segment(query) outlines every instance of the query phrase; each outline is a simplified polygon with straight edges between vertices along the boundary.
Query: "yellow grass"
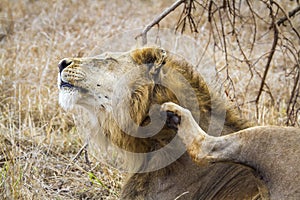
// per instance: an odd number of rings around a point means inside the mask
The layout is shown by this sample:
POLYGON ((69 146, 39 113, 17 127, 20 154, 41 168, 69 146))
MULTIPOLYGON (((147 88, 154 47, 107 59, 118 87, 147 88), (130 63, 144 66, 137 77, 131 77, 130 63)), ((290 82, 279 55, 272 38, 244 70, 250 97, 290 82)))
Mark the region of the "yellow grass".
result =
MULTIPOLYGON (((90 55, 93 49, 100 48, 105 38, 112 36, 116 33, 143 27, 173 1, 153 1, 147 0, 129 1, 95 1, 91 0, 85 1, 74 0, 62 1, 48 0, 42 1, 26 0, 0 0, 0 153, 0 199, 116 199, 120 190, 123 177, 121 173, 90 156, 91 166, 87 165, 83 155, 73 164, 72 159, 84 143, 82 138, 74 126, 72 114, 67 113, 60 108, 57 101, 58 93, 56 82, 57 76, 57 64, 63 57, 82 56, 90 55)), ((275 69, 268 76, 275 76, 274 80, 268 80, 274 82, 273 92, 278 103, 273 107, 269 102, 268 95, 263 95, 259 105, 260 115, 256 116, 255 105, 247 102, 252 100, 256 94, 260 79, 255 76, 250 86, 249 93, 245 94, 247 82, 244 78, 248 72, 246 67, 233 60, 231 71, 236 90, 236 96, 235 101, 241 104, 240 108, 246 118, 257 121, 258 124, 274 124, 283 125, 286 117, 287 102, 290 88, 285 86, 291 80, 276 81, 285 74, 275 69)), ((162 22, 161 27, 173 28, 179 12, 177 11, 162 22)), ((224 61, 223 55, 219 51, 220 59, 216 61, 217 69, 221 68, 224 61)), ((277 57, 277 61, 283 65, 282 57, 277 57)), ((207 27, 204 23, 203 27, 207 27)))

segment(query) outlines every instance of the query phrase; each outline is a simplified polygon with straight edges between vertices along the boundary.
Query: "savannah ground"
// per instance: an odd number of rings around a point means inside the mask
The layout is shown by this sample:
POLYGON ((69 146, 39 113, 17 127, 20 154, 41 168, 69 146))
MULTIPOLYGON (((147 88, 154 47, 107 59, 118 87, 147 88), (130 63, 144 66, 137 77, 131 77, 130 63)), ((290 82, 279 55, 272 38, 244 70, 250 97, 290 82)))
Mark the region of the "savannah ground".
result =
MULTIPOLYGON (((57 64, 63 57, 85 56, 90 55, 92 50, 103 45, 103 41, 117 33, 143 27, 174 1, 135 0, 121 1, 114 0, 108 1, 89 1, 19 0, 1 0, 0 5, 0 121, 0 199, 117 199, 121 186, 123 174, 101 161, 96 159, 88 152, 90 163, 87 163, 83 153, 76 161, 72 160, 84 143, 84 133, 78 132, 74 124, 73 113, 67 113, 59 107, 57 99, 58 93, 56 82, 58 69, 57 64)), ((254 76, 250 75, 248 65, 232 56, 227 59, 228 65, 224 65, 226 60, 221 50, 215 49, 215 68, 218 73, 219 81, 223 87, 222 93, 239 109, 241 115, 257 124, 264 125, 268 124, 285 125, 287 120, 287 109, 294 82, 293 76, 289 76, 293 72, 290 66, 294 63, 278 48, 279 53, 275 53, 267 79, 268 91, 263 93, 258 104, 254 103, 257 94, 265 64, 267 58, 257 59, 263 54, 269 51, 273 38, 261 36, 257 42, 257 47, 253 51, 250 57, 258 60, 255 64, 254 76)), ((182 9, 178 9, 160 23, 160 27, 173 29, 182 9)), ((233 45, 229 46, 231 55, 241 56, 233 45)), ((296 37, 290 39, 295 42, 295 48, 299 50, 300 40, 296 37)), ((298 14, 293 21, 299 31, 300 18, 298 14)), ((251 32, 244 31, 243 38, 251 38, 251 32)), ((299 117, 294 119, 294 125, 298 127, 300 122, 299 117)), ((208 29, 206 22, 200 22, 202 29, 208 29)), ((293 2, 286 6, 287 11, 297 3, 293 2)), ((261 25, 260 29, 267 30, 268 28, 261 25)), ((122 49, 122 40, 118 43, 122 49)), ((295 99, 298 106, 300 99, 295 99)))

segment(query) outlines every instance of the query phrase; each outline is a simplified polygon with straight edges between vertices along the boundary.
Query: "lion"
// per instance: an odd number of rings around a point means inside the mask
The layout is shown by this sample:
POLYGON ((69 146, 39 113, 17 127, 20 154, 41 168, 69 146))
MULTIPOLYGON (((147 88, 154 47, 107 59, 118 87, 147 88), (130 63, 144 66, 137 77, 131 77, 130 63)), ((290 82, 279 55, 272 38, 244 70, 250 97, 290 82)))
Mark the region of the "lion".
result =
POLYGON ((252 167, 234 163, 221 162, 200 166, 193 161, 185 150, 184 145, 177 136, 177 131, 165 125, 166 117, 160 114, 160 105, 167 102, 172 102, 187 108, 192 112, 195 118, 202 117, 198 125, 205 131, 209 133, 219 132, 222 136, 253 126, 249 122, 240 118, 235 109, 228 105, 216 95, 212 93, 204 80, 196 70, 186 60, 159 47, 144 47, 121 53, 105 53, 97 57, 87 58, 66 58, 60 61, 58 74, 59 102, 62 107, 67 110, 77 107, 83 107, 93 118, 92 129, 97 134, 89 141, 98 143, 99 147, 105 146, 100 142, 106 140, 125 152, 129 172, 122 188, 120 199, 261 199, 268 199, 268 194, 266 185, 257 173, 252 167), (99 136, 102 140, 95 139, 99 136))
POLYGON ((219 137, 212 136, 203 131, 193 117, 190 111, 172 102, 162 104, 161 112, 167 112, 168 118, 166 124, 170 127, 177 130, 179 136, 186 146, 189 154, 195 162, 201 166, 210 163, 229 162, 243 164, 257 170, 267 185, 270 195, 270 199, 300 199, 300 142, 300 129, 292 127, 261 126, 248 128, 243 130, 219 137))

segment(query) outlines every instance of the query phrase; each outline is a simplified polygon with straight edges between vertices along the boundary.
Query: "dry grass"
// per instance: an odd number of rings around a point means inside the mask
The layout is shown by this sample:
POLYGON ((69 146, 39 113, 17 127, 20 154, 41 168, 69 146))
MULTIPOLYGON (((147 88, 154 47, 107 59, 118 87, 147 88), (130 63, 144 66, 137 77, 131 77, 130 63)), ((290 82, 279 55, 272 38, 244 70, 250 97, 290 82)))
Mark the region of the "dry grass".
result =
MULTIPOLYGON (((56 84, 57 66, 58 61, 64 57, 89 55, 92 49, 100 46, 104 39, 117 33, 135 28, 141 28, 166 7, 171 1, 119 1, 115 0, 107 1, 83 1, 75 0, 61 1, 49 0, 45 1, 33 0, 21 1, 0 0, 0 107, 1 111, 0 116, 0 199, 100 199, 116 199, 120 190, 122 178, 122 174, 91 157, 91 166, 87 165, 83 156, 78 159, 76 163, 72 163, 72 159, 81 147, 83 143, 82 138, 74 127, 72 114, 67 114, 58 106, 57 99, 58 93, 56 84), (70 163, 70 168, 66 170, 70 163)), ((236 102, 240 103, 246 117, 255 120, 260 124, 284 124, 287 97, 291 88, 285 87, 291 80, 282 78, 283 72, 274 68, 270 75, 275 77, 269 85, 274 83, 273 92, 278 103, 274 106, 270 105, 268 97, 263 96, 260 106, 260 116, 255 116, 255 106, 251 104, 243 104, 253 97, 244 93, 247 82, 243 79, 247 71, 238 63, 232 61, 233 65, 232 79, 236 85, 236 102)), ((176 12, 162 22, 161 27, 174 27, 173 17, 180 13, 176 12)), ((256 91, 258 80, 256 76, 249 87, 256 91)), ((216 63, 218 68, 222 67, 224 60, 220 59, 216 63)), ((281 58, 277 57, 278 63, 281 58)))

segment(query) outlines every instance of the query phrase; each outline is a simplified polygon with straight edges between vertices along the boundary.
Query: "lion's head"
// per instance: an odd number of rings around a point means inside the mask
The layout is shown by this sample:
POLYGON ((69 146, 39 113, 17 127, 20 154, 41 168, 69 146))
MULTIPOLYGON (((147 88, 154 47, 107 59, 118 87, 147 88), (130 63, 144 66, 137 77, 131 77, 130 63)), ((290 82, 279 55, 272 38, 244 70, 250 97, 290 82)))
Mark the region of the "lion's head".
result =
MULTIPOLYGON (((70 109, 77 105, 82 106, 90 110, 99 109, 104 112, 110 112, 112 109, 113 103, 121 103, 116 101, 122 97, 124 98, 124 93, 131 96, 127 97, 128 102, 132 98, 138 98, 141 94, 147 100, 154 87, 154 80, 157 76, 166 59, 166 54, 165 50, 158 48, 147 48, 145 49, 122 53, 106 53, 97 57, 87 58, 67 58, 62 60, 59 64, 58 85, 60 90, 59 97, 59 104, 65 109, 70 109)), ((136 105, 139 107, 144 105, 136 105)), ((136 104, 135 102, 129 102, 131 103, 136 104)))

